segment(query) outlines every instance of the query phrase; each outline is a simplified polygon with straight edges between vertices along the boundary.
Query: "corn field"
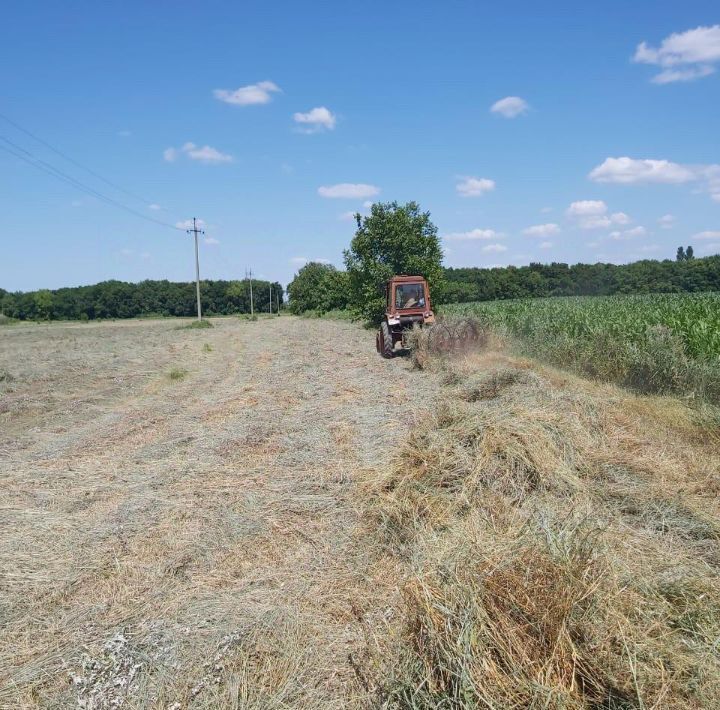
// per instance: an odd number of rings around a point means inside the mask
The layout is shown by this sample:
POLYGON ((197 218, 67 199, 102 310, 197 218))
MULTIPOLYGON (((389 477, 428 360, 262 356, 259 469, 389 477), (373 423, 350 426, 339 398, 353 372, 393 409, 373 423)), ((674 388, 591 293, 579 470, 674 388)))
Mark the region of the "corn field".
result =
POLYGON ((600 336, 615 340, 619 339, 637 343, 643 342, 647 336, 648 330, 658 326, 665 326, 682 342, 688 357, 700 360, 720 360, 720 293, 697 294, 667 294, 591 297, 573 297, 481 302, 448 305, 443 308, 443 313, 475 316, 495 327, 520 338, 533 337, 541 333, 563 334, 573 339, 586 339, 600 336))
POLYGON ((570 297, 449 304, 442 309, 443 315, 472 316, 489 329, 509 338, 522 352, 603 380, 616 382, 644 392, 689 395, 720 403, 720 293, 696 294, 664 294, 597 297, 570 297))

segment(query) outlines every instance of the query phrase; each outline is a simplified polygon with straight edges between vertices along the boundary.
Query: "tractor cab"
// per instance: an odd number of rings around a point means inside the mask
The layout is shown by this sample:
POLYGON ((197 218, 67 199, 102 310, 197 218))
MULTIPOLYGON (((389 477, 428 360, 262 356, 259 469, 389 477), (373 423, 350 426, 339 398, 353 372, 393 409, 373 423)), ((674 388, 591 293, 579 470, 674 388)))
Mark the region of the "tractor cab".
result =
POLYGON ((392 277, 386 284, 386 311, 377 334, 376 345, 378 352, 384 357, 389 358, 393 356, 396 343, 402 341, 404 332, 416 325, 421 327, 427 324, 434 323, 435 319, 431 306, 430 296, 427 281, 421 276, 403 276, 392 277))

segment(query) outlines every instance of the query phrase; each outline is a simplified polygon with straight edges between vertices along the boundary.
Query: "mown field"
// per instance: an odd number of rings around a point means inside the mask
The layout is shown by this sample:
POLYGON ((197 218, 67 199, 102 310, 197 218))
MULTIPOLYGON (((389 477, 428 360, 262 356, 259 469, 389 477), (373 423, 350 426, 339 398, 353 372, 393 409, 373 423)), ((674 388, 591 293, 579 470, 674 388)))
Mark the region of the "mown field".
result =
POLYGON ((714 401, 720 399, 720 293, 666 294, 532 299, 454 304, 442 307, 443 314, 475 316, 495 331, 514 339, 525 352, 604 380, 611 380, 644 392, 691 394, 714 401))
POLYGON ((497 709, 716 708, 720 697, 720 431, 715 407, 695 407, 676 397, 643 395, 580 377, 509 350, 500 337, 454 357, 429 357, 422 370, 407 356, 384 361, 374 352, 374 332, 333 319, 269 318, 256 321, 227 317, 199 330, 174 320, 10 325, 0 338, 0 708, 275 708, 497 709))

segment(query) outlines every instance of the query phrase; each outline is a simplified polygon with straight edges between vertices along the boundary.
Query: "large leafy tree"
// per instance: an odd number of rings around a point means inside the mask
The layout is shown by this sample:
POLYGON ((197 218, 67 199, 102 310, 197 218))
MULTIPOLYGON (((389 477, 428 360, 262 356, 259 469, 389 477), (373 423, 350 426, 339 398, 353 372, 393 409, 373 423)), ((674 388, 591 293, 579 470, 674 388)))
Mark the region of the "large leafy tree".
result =
POLYGON ((345 273, 337 270, 334 266, 315 262, 310 262, 301 268, 293 280, 288 286, 288 292, 290 299, 290 311, 296 314, 312 311, 323 313, 330 310, 347 308, 348 298, 347 277, 345 273))
POLYGON ((443 285, 442 250, 436 227, 431 220, 429 212, 422 212, 418 204, 413 201, 401 206, 397 202, 373 204, 371 214, 365 217, 356 214, 358 228, 349 248, 344 254, 350 287, 350 306, 356 315, 370 322, 379 322, 385 309, 384 283, 395 274, 420 275, 428 280, 432 297, 436 299, 440 297, 443 285))

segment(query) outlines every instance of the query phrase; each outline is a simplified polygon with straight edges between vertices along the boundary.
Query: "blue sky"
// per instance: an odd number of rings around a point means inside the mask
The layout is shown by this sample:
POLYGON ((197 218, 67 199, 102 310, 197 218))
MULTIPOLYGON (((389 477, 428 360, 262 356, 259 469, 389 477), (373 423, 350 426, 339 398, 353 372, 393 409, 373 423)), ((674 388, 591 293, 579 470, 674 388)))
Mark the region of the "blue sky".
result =
POLYGON ((346 216, 371 200, 415 200, 430 212, 444 239, 448 266, 484 266, 537 261, 596 262, 673 257, 678 244, 693 244, 697 254, 720 252, 720 12, 716 2, 469 2, 186 2, 27 2, 4 6, 4 41, 0 46, 1 114, 133 195, 114 189, 0 118, 0 149, 0 169, 3 227, 0 286, 12 290, 84 284, 111 278, 191 280, 194 274, 192 243, 184 233, 122 211, 22 161, 28 152, 96 191, 148 217, 174 226, 195 215, 205 221, 206 241, 201 244, 201 274, 207 278, 241 278, 248 266, 258 275, 287 283, 304 259, 323 259, 340 266, 355 225, 346 216))

